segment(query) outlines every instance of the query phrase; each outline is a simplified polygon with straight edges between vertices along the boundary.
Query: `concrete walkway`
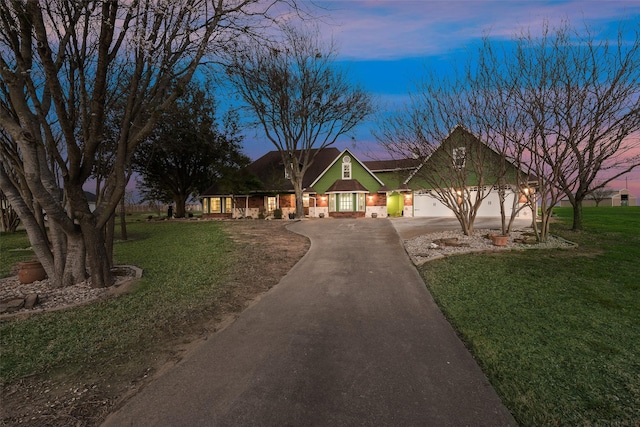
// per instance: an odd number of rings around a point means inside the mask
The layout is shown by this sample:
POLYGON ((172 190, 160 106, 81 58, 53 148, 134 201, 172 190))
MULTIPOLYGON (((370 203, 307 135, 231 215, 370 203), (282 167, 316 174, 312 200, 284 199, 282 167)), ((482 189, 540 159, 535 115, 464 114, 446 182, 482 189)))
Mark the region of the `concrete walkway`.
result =
POLYGON ((109 417, 103 426, 495 426, 516 424, 477 365, 436 306, 404 250, 399 236, 391 221, 386 219, 329 220, 305 220, 291 225, 291 230, 310 237, 312 247, 298 264, 256 304, 243 312, 235 322, 209 339, 191 355, 133 397, 123 408, 109 417))

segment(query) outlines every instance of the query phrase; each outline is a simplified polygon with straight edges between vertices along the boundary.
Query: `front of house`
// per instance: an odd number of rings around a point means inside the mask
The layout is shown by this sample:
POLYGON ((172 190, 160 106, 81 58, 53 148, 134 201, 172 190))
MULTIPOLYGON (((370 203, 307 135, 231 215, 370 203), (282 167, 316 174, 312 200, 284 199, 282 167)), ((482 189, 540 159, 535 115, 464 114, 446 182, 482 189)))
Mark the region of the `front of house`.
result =
MULTIPOLYGON (((415 172, 422 166, 418 159, 367 161, 359 160, 348 148, 342 151, 332 147, 319 150, 312 165, 303 178, 303 202, 306 217, 360 218, 371 217, 454 216, 453 212, 433 196, 432 190, 417 178, 415 172)), ((281 156, 278 151, 270 151, 247 167, 261 184, 260 189, 240 194, 225 194, 213 186, 201 195, 204 218, 272 218, 279 213, 284 217, 295 213, 295 197, 292 184, 286 175, 281 156)), ((488 195, 480 208, 478 216, 500 217, 500 208, 497 192, 488 191, 488 195)), ((507 206, 517 195, 512 193, 507 195, 507 206)), ((526 215, 528 210, 524 209, 521 215, 526 215)))

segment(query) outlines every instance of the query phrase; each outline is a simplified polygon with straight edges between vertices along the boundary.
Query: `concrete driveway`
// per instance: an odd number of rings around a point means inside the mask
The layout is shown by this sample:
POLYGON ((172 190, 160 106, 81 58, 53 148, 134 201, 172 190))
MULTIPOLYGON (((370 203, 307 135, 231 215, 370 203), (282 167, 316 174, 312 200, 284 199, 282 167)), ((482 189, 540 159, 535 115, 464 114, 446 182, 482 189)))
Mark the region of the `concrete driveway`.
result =
POLYGON ((136 395, 120 410, 109 417, 103 426, 464 426, 487 426, 514 425, 514 421, 475 362, 438 309, 402 247, 400 238, 390 219, 327 220, 297 221, 290 229, 311 238, 311 248, 299 263, 257 303, 243 312, 233 324, 212 336, 192 354, 136 395))

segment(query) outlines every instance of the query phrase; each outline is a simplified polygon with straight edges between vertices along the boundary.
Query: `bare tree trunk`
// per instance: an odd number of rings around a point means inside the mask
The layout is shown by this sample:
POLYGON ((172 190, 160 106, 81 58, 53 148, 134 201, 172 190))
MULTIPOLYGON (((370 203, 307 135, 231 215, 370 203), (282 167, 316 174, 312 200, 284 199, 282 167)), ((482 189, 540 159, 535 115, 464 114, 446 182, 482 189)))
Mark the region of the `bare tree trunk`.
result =
POLYGON ((91 279, 91 286, 95 288, 108 287, 113 284, 113 276, 111 272, 111 259, 107 251, 104 234, 101 230, 96 227, 94 216, 89 216, 84 219, 80 220, 80 225, 85 244, 87 257, 88 267, 91 279))
POLYGON ((180 194, 176 194, 175 196, 174 194, 174 201, 176 205, 176 207, 174 215, 175 218, 184 218, 186 214, 186 211, 185 207, 186 203, 187 195, 180 194))
POLYGON ((303 198, 302 177, 294 183, 295 196, 296 214, 295 212, 296 218, 304 218, 304 203, 303 198))
POLYGON ((66 257, 59 257, 65 261, 64 266, 61 271, 62 280, 59 286, 68 286, 73 285, 81 281, 86 279, 86 256, 85 245, 83 237, 79 231, 77 233, 66 237, 66 243, 65 247, 66 253, 66 257))
POLYGON ((573 207, 573 220, 572 231, 583 231, 583 208, 581 199, 576 198, 573 207))

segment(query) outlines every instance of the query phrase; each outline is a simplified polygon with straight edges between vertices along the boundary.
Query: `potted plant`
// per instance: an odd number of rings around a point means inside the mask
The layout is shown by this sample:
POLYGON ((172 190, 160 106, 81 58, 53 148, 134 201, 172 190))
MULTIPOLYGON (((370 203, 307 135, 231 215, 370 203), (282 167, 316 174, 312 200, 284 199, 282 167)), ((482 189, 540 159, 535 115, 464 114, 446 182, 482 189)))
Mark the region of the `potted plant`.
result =
POLYGON ((509 236, 507 235, 499 235, 493 234, 495 235, 491 235, 491 237, 492 241, 495 246, 506 246, 508 241, 509 236))
POLYGON ((31 283, 35 281, 39 281, 44 280, 47 276, 45 271, 41 263, 37 260, 31 260, 18 263, 18 277, 19 281, 23 284, 27 284, 31 283))

